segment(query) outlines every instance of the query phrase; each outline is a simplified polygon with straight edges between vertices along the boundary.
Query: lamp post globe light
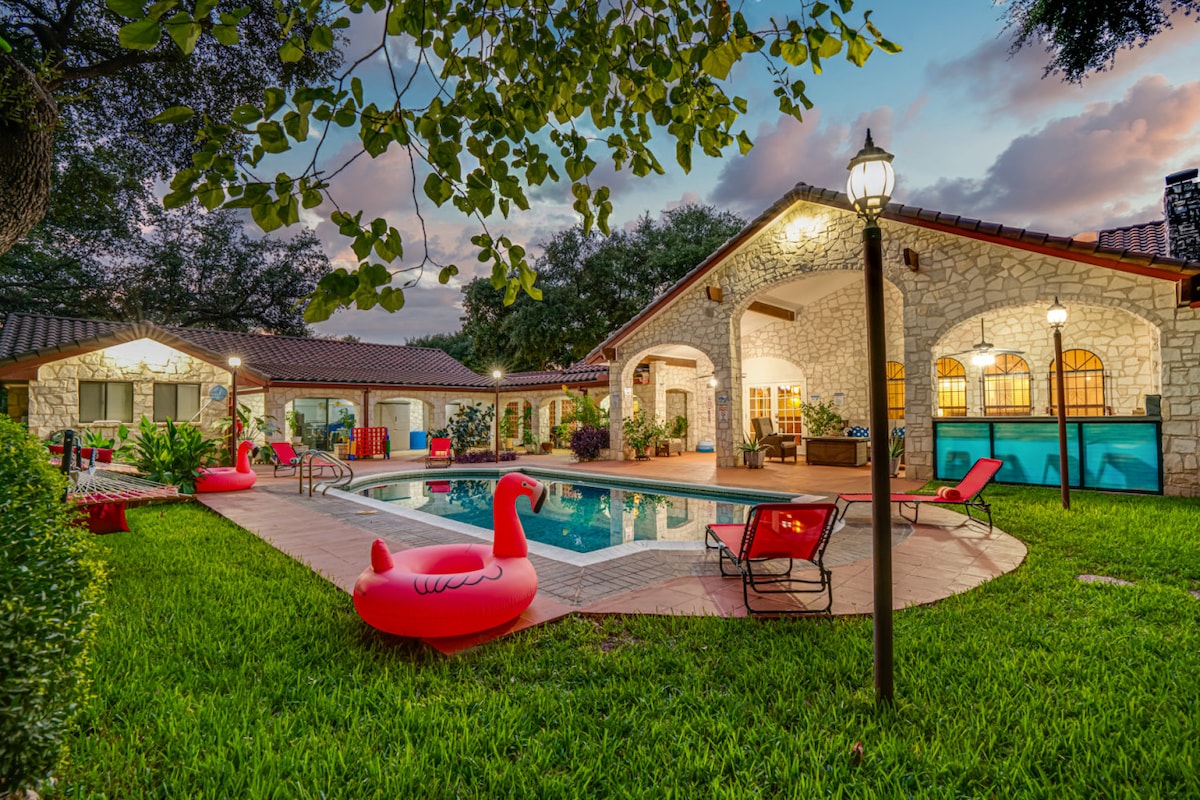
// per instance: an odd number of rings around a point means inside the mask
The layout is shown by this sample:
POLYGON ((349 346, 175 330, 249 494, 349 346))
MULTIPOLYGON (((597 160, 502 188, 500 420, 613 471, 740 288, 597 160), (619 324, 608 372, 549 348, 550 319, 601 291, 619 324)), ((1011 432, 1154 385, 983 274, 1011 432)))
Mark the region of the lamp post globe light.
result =
POLYGON ((238 378, 238 368, 243 364, 239 356, 231 356, 227 363, 231 369, 230 416, 231 420, 229 436, 229 446, 231 466, 236 465, 238 438, 238 402, 237 398, 238 378))
POLYGON ((1067 319, 1067 310, 1056 298, 1047 313, 1047 321, 1053 332, 1055 355, 1056 393, 1056 405, 1058 425, 1060 460, 1060 479, 1062 508, 1066 510, 1070 508, 1069 483, 1069 462, 1067 446, 1067 433, 1065 399, 1064 373, 1062 347, 1062 329, 1067 319))
POLYGON ((494 409, 495 415, 495 442, 494 455, 495 461, 498 465, 500 461, 500 422, 499 399, 499 389, 503 374, 501 370, 497 368, 492 371, 492 377, 494 381, 495 391, 494 409))
POLYGON ((882 237, 878 221, 891 197, 895 179, 891 154, 875 145, 868 129, 864 146, 848 164, 847 194, 855 211, 863 221, 864 271, 868 345, 869 422, 871 434, 871 477, 873 548, 873 620, 875 687, 877 702, 891 704, 894 694, 890 488, 888 440, 882 433, 887 429, 885 306, 882 253, 882 237))

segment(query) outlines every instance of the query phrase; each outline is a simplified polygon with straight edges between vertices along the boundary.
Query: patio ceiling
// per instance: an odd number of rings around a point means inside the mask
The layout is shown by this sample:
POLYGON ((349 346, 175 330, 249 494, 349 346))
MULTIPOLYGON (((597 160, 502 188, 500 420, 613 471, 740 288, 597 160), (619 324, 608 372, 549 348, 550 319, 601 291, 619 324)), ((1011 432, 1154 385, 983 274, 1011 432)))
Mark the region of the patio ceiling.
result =
MULTIPOLYGON (((810 273, 791 282, 772 287, 770 291, 756 297, 756 302, 769 307, 799 312, 806 306, 817 302, 829 295, 857 282, 862 283, 862 273, 857 271, 836 270, 810 273)), ((743 335, 778 321, 780 317, 771 313, 764 313, 753 306, 742 316, 741 327, 743 335)))

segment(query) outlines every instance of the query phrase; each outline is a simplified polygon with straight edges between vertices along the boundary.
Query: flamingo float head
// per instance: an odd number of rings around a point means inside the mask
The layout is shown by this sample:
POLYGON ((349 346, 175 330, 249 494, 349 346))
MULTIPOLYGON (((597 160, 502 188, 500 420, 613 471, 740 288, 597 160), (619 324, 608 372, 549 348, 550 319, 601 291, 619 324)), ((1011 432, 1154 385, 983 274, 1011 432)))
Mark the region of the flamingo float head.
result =
POLYGON ((528 497, 534 514, 539 512, 547 495, 547 489, 544 484, 521 473, 513 472, 503 476, 498 482, 493 501, 494 535, 493 554, 498 557, 514 557, 523 558, 529 554, 524 532, 516 510, 516 499, 522 495, 528 497))

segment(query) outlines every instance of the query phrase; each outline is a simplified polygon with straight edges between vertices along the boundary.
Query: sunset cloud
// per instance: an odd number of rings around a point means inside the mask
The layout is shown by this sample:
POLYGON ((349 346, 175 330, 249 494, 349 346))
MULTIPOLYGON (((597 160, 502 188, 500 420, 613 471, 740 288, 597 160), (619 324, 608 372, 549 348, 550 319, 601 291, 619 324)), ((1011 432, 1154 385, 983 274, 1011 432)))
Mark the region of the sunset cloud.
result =
POLYGON ((1089 104, 1082 113, 1052 121, 1039 130, 1013 140, 987 170, 985 179, 946 179, 932 186, 905 194, 904 202, 954 213, 1063 234, 1161 218, 1161 207, 1156 205, 1165 175, 1196 164, 1200 157, 1195 134, 1200 130, 1200 81, 1173 86, 1162 76, 1150 75, 1138 80, 1118 102, 1089 104))

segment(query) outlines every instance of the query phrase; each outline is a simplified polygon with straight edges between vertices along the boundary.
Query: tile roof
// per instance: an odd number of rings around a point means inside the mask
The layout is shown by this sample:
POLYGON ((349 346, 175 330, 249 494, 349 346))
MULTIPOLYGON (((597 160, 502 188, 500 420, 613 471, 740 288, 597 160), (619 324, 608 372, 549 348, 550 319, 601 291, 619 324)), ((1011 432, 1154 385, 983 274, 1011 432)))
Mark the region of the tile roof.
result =
POLYGON ((1158 256, 1169 256, 1168 229, 1165 219, 1152 222, 1099 231, 1098 236, 1098 243, 1103 247, 1119 250, 1150 254, 1158 256))
MULTIPOLYGON (((1052 254, 1060 257, 1113 269, 1174 280, 1200 274, 1200 262, 1190 262, 1151 252, 1141 252, 1121 247, 1012 227, 903 204, 891 203, 883 215, 883 219, 1005 244, 1017 248, 1052 254)), ((739 247, 771 223, 797 202, 805 201, 849 211, 851 207, 847 194, 799 182, 787 193, 716 250, 695 268, 665 291, 586 356, 587 362, 597 364, 606 360, 605 351, 617 344, 635 331, 664 305, 719 264, 739 247)))
MULTIPOLYGON (((492 378, 477 374, 440 349, 199 329, 139 323, 76 319, 33 314, 10 313, 0 327, 0 364, 64 355, 143 337, 156 338, 219 365, 225 364, 231 355, 241 357, 244 368, 273 383, 352 384, 492 389, 492 378)), ((608 370, 581 363, 562 371, 516 373, 506 377, 503 386, 522 386, 590 383, 604 380, 608 370)))

